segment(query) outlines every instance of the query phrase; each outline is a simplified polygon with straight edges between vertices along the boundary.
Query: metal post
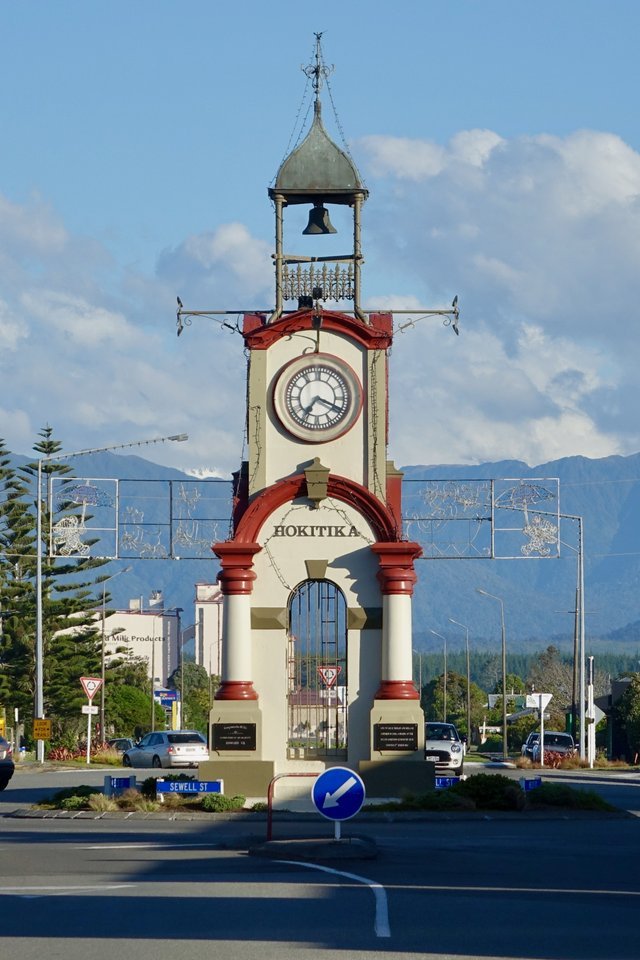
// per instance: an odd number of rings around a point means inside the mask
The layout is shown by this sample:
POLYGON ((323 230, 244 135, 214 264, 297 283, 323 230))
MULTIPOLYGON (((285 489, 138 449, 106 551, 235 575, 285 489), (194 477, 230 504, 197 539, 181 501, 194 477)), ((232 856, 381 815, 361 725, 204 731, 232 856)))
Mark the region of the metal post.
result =
POLYGON ((503 729, 503 759, 508 759, 508 737, 507 714, 506 687, 506 635, 504 613, 504 604, 500 599, 501 617, 502 653, 502 707, 503 729))
POLYGON ((584 549, 582 517, 577 517, 578 527, 578 542, 579 594, 580 648, 580 712, 580 759, 586 759, 586 728, 585 705, 586 692, 585 681, 585 621, 584 598, 584 549))
POLYGON ((447 722, 447 645, 445 637, 434 630, 430 630, 431 633, 438 638, 443 641, 444 668, 443 681, 443 722, 447 722))
POLYGON ((180 728, 184 729, 186 727, 185 714, 184 691, 184 659, 182 643, 181 618, 180 616, 184 608, 175 607, 177 627, 178 656, 180 672, 180 728))
POLYGON ((100 734, 103 744, 106 740, 105 733, 105 632, 106 610, 106 585, 107 579, 103 583, 102 611, 101 648, 101 681, 102 679, 100 694, 100 734))
POLYGON ((470 679, 470 658, 469 635, 469 627, 452 618, 448 618, 450 622, 462 627, 465 631, 466 670, 466 704, 467 732, 468 746, 471 746, 471 718, 470 679))
MULTIPOLYGON (((43 604, 42 571, 42 512, 41 495, 42 469, 43 459, 39 458, 37 464, 37 480, 36 503, 37 525, 36 581, 36 647, 35 651, 36 665, 36 691, 35 714, 36 718, 42 718, 44 714, 43 679, 43 604)), ((44 740, 37 740, 36 757, 39 763, 44 763, 44 740)))
POLYGON ((476 592, 480 594, 496 600, 500 605, 501 615, 501 635, 502 657, 502 710, 503 732, 503 758, 505 761, 508 757, 508 747, 507 738, 508 734, 507 721, 506 690, 506 636, 504 612, 504 604, 501 598, 491 594, 480 588, 476 588, 476 592))
POLYGON ((106 664, 105 659, 106 653, 105 648, 106 638, 105 634, 106 626, 106 583, 120 575, 131 571, 132 567, 130 565, 103 579, 102 616, 101 643, 101 679, 102 681, 100 693, 101 697, 100 702, 100 732, 103 743, 105 740, 105 711, 106 689, 106 664))

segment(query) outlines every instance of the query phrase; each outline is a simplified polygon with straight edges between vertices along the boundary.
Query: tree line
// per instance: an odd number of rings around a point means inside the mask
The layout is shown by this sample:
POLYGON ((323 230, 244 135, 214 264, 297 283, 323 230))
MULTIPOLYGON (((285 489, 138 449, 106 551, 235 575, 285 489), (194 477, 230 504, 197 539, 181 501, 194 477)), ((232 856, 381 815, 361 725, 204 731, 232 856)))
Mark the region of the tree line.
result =
MULTIPOLYGON (((52 744, 74 746, 86 733, 86 718, 80 713, 86 698, 80 683, 80 676, 102 676, 101 615, 103 597, 107 605, 111 598, 103 586, 108 576, 102 568, 109 560, 88 556, 50 558, 48 548, 52 519, 46 494, 48 479, 51 475, 73 477, 71 465, 55 458, 62 446, 50 426, 44 426, 33 446, 35 460, 15 468, 4 440, 0 439, 0 717, 5 718, 5 728, 13 725, 16 710, 28 747, 31 743, 36 693, 36 670, 38 463, 43 478, 40 505, 42 549, 42 656, 44 715, 52 720, 52 744)), ((154 704, 146 659, 131 659, 126 648, 109 657, 105 665, 105 729, 100 736, 130 735, 135 731, 164 726, 165 716, 160 706, 154 704)), ((213 684, 205 669, 185 662, 183 679, 179 668, 170 679, 168 686, 185 691, 184 714, 196 728, 205 730, 213 684)), ((65 515, 79 517, 79 508, 71 503, 56 505, 56 521, 65 515)))

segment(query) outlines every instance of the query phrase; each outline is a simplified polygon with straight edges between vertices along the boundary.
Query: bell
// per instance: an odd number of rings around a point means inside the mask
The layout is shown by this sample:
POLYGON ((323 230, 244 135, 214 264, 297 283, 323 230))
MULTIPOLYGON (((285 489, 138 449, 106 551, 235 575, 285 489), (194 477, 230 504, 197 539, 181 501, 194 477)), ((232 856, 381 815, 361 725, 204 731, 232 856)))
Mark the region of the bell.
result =
POLYGON ((328 210, 320 203, 313 206, 310 211, 307 227, 302 231, 303 235, 312 235, 333 234, 338 233, 331 223, 328 210))

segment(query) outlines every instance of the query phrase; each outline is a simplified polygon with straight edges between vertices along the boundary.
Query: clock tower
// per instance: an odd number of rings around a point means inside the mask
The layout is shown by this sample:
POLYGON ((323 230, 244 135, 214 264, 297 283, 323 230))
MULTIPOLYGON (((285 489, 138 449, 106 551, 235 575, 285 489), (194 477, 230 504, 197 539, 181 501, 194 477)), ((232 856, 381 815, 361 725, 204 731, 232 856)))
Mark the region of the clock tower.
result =
POLYGON ((275 209, 275 303, 271 314, 245 313, 242 330, 248 357, 247 412, 248 458, 237 475, 232 538, 212 546, 222 565, 219 580, 224 599, 222 679, 211 714, 210 760, 199 773, 224 778, 226 791, 261 797, 276 774, 317 773, 334 764, 350 766, 361 774, 371 796, 395 796, 403 789, 425 790, 433 780, 433 767, 424 762, 424 718, 412 676, 412 597, 419 546, 402 538, 401 475, 387 459, 388 403, 388 354, 393 338, 392 314, 364 311, 361 304, 361 215, 368 193, 350 155, 331 140, 323 123, 320 91, 329 74, 317 35, 314 63, 305 70, 313 89, 313 120, 305 138, 282 163, 269 193, 275 209), (312 250, 294 254, 285 243, 285 220, 299 206, 309 207, 309 221, 303 233, 312 250), (335 206, 351 215, 352 239, 349 253, 322 252, 322 243, 334 243, 330 211, 335 206))

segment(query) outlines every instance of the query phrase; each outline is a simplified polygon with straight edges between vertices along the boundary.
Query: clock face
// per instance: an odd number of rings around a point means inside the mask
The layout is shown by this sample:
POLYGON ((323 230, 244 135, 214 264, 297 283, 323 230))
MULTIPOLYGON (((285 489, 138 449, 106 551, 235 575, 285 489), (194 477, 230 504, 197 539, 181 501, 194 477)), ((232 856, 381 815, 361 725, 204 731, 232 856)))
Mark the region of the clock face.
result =
POLYGON ((336 357, 326 354, 317 353, 297 358, 283 369, 277 379, 274 390, 274 406, 279 419, 288 432, 301 439, 311 442, 325 442, 336 438, 349 430, 358 418, 362 404, 362 389, 355 373, 348 364, 336 357))

